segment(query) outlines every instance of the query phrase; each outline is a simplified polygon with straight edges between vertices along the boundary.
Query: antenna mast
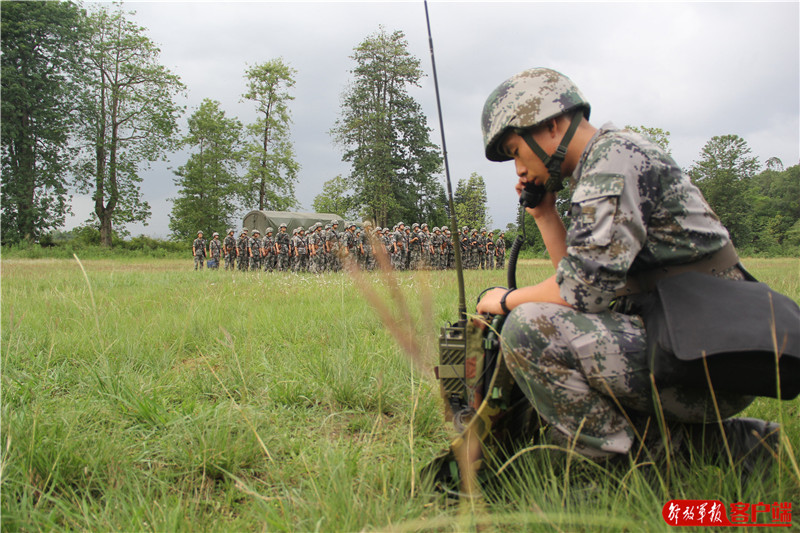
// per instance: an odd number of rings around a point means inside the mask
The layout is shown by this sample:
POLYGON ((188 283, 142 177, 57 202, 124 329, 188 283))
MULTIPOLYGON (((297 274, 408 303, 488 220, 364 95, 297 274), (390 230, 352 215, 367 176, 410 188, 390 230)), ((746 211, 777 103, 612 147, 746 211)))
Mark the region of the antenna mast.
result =
POLYGON ((450 216, 450 226, 454 249, 454 254, 458 283, 459 297, 458 306, 459 320, 466 320, 466 311, 464 278, 462 264, 461 248, 459 240, 459 235, 454 206, 453 195, 448 161, 443 119, 434 52, 433 39, 432 39, 427 0, 424 0, 427 27, 434 83, 441 135, 448 197, 448 205, 450 216))

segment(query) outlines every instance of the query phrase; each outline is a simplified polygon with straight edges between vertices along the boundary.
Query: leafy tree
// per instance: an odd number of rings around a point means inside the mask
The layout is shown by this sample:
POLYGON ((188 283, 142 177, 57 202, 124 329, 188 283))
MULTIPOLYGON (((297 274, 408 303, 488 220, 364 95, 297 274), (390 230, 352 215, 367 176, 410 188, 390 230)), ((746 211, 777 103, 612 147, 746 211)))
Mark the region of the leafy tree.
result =
POLYGON ((243 97, 255 102, 259 118, 247 128, 253 140, 248 147, 249 170, 247 176, 247 202, 251 201, 254 196, 258 195, 258 209, 283 210, 294 208, 298 205, 294 192, 299 166, 295 159, 294 149, 290 139, 290 130, 291 118, 287 103, 295 98, 288 92, 295 84, 294 78, 296 71, 279 58, 249 68, 246 73, 247 89, 243 97))
POLYGON ((139 167, 162 157, 176 145, 177 119, 183 110, 174 103, 174 97, 185 88, 177 76, 158 63, 159 49, 144 33, 144 29, 127 20, 118 7, 114 12, 102 6, 89 16, 89 47, 86 52, 87 74, 82 81, 79 134, 83 156, 76 168, 78 190, 93 194, 95 215, 99 223, 102 246, 112 246, 112 224, 124 224, 136 221, 146 221, 150 214, 149 205, 141 200, 139 167))
POLYGON ((0 14, 2 18, 2 121, 0 127, 2 142, 2 180, 1 184, 3 241, 16 242, 22 239, 35 239, 49 229, 63 225, 68 207, 67 176, 70 158, 67 147, 71 124, 71 115, 75 104, 73 80, 78 63, 77 59, 81 45, 82 16, 78 7, 70 2, 4 2, 0 14))
POLYGON ((340 174, 324 183, 322 192, 315 197, 312 206, 315 212, 337 214, 347 219, 354 219, 357 215, 356 205, 352 197, 349 193, 349 188, 347 182, 340 174))
POLYGON ((458 181, 454 195, 454 207, 459 228, 465 225, 475 229, 491 226, 492 222, 490 217, 487 214, 486 206, 487 198, 485 183, 483 177, 473 172, 467 180, 461 179, 458 181))
POLYGON ((641 134, 650 139, 666 151, 666 153, 671 154, 671 151, 669 145, 669 138, 670 132, 657 127, 635 126, 627 125, 625 129, 641 134))
POLYGON ((341 114, 331 131, 333 138, 343 149, 343 161, 351 162, 352 168, 348 182, 365 217, 385 226, 400 220, 424 220, 442 224, 446 217, 443 187, 433 177, 441 168, 441 157, 429 138, 430 130, 420 106, 408 93, 408 86, 418 86, 423 73, 420 68, 420 61, 409 53, 404 33, 399 30, 389 34, 382 27, 356 47, 352 56, 356 66, 351 72, 355 78, 343 94, 341 114))
POLYGON ((182 142, 184 146, 191 146, 196 150, 185 164, 177 169, 175 182, 180 188, 178 197, 174 201, 169 226, 174 237, 184 240, 194 237, 197 231, 209 232, 215 229, 221 231, 229 226, 237 210, 237 198, 242 195, 243 183, 238 174, 239 168, 244 159, 242 142, 243 126, 236 118, 227 118, 218 101, 205 99, 188 121, 189 132, 182 142))
POLYGON ((751 151, 745 140, 735 135, 714 136, 702 149, 701 158, 690 170, 691 179, 700 189, 708 202, 728 230, 735 246, 744 247, 750 243, 752 234, 748 219, 751 204, 748 192, 751 178, 759 171, 759 164, 757 158, 750 155, 751 151))

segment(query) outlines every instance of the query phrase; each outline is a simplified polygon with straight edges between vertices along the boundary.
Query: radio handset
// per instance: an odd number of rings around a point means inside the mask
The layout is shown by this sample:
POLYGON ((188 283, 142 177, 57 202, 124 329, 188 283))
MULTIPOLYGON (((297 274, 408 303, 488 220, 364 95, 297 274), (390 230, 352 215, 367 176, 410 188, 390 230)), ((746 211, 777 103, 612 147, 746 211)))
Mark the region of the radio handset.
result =
POLYGON ((547 192, 545 186, 541 185, 537 185, 532 182, 528 182, 521 192, 519 199, 520 205, 525 208, 534 208, 539 205, 547 192))

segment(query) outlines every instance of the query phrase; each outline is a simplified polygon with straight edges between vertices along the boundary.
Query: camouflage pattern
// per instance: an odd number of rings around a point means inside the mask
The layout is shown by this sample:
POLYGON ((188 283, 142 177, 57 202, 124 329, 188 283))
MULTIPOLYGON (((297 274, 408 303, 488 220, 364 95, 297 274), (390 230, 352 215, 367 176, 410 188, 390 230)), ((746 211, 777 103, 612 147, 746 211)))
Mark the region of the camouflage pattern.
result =
POLYGON ((598 312, 606 309, 626 280, 628 272, 634 273, 666 265, 691 263, 704 259, 725 246, 729 241, 728 233, 695 186, 669 155, 653 142, 635 133, 617 129, 607 123, 598 131, 585 149, 579 165, 573 174, 572 206, 567 237, 567 256, 558 265, 557 278, 563 298, 578 309, 589 312, 598 312))
POLYGON ((408 240, 409 250, 409 269, 415 270, 420 268, 422 259, 422 242, 423 236, 418 224, 415 224, 416 228, 413 229, 408 240))
POLYGON ((554 70, 543 68, 532 68, 516 74, 498 86, 487 99, 483 109, 481 122, 486 158, 492 161, 506 161, 512 159, 507 155, 497 146, 508 130, 529 128, 574 109, 582 108, 588 120, 590 112, 590 105, 578 88, 569 78, 554 70))
POLYGON ((286 271, 289 269, 289 259, 290 237, 286 231, 286 227, 282 225, 276 237, 276 242, 277 262, 276 260, 277 270, 286 271))
POLYGON ((197 270, 202 270, 203 268, 206 255, 206 240, 200 236, 193 241, 194 269, 197 270))
POLYGON ((218 234, 214 234, 214 238, 209 242, 209 255, 212 260, 216 261, 216 266, 210 268, 218 269, 220 264, 223 251, 223 243, 218 239, 218 234))
MULTIPOLYGON (((591 138, 573 174, 570 223, 567 233, 567 254, 558 265, 556 277, 562 298, 573 307, 531 302, 512 309, 504 325, 502 347, 509 367, 521 389, 547 422, 569 441, 576 441, 578 451, 591 457, 628 452, 633 441, 633 428, 618 406, 646 413, 656 413, 646 357, 646 337, 640 317, 610 311, 609 305, 629 274, 660 266, 696 262, 723 248, 730 241, 727 232, 696 188, 669 155, 658 146, 638 134, 617 129, 607 123, 591 138)), ((704 422, 716 419, 712 399, 706 391, 679 387, 657 391, 661 408, 668 419, 685 422, 704 422)), ((716 392, 721 416, 729 417, 747 406, 753 398, 716 392)), ((720 275, 735 277, 730 269, 720 275)))
MULTIPOLYGON (((527 303, 517 307, 509 314, 502 331, 502 347, 507 365, 519 386, 542 417, 556 432, 550 435, 557 441, 569 445, 576 444, 575 450, 588 457, 601 457, 616 453, 628 453, 634 440, 634 429, 629 422, 638 413, 656 413, 659 407, 654 404, 647 361, 646 338, 641 320, 638 316, 606 311, 599 313, 586 313, 561 305, 545 303, 527 303), (623 414, 617 406, 618 401, 628 412, 623 414)), ((683 386, 658 390, 660 405, 666 419, 687 422, 708 422, 716 419, 713 397, 707 391, 683 386)), ((752 402, 752 397, 716 392, 716 400, 723 418, 736 414, 752 402)))
POLYGON ((266 234, 262 240, 261 247, 262 245, 262 256, 263 270, 266 272, 270 272, 274 271, 277 265, 277 255, 275 249, 275 237, 274 239, 272 228, 268 228, 265 232, 266 234))
POLYGON ((225 263, 225 270, 233 270, 236 257, 236 240, 231 230, 225 238, 223 242, 223 246, 225 263))
POLYGON ((327 255, 327 269, 330 271, 341 271, 341 264, 338 256, 340 248, 339 241, 340 237, 337 228, 338 224, 333 224, 326 234, 326 242, 325 247, 327 255))
POLYGON ((238 270, 243 271, 247 271, 249 267, 249 255, 248 251, 249 243, 249 238, 245 229, 242 233, 237 241, 237 246, 238 270))
POLYGON ((405 260, 405 252, 407 248, 407 242, 403 226, 398 228, 392 235, 393 248, 392 265, 395 270, 401 270, 405 268, 404 258, 405 260))
POLYGON ((253 236, 248 240, 248 250, 250 261, 249 269, 252 271, 259 271, 261 267, 261 243, 260 232, 256 230, 253 232, 253 236))
POLYGON ((296 272, 304 272, 308 271, 308 245, 307 240, 302 229, 300 229, 292 239, 292 244, 294 248, 296 260, 293 265, 293 270, 296 272))
POLYGON ((506 244, 504 236, 502 232, 495 242, 496 256, 496 269, 504 269, 505 267, 506 244))
POLYGON ((495 258, 495 244, 493 238, 493 232, 489 232, 485 239, 485 269, 491 270, 495 268, 494 264, 495 258))

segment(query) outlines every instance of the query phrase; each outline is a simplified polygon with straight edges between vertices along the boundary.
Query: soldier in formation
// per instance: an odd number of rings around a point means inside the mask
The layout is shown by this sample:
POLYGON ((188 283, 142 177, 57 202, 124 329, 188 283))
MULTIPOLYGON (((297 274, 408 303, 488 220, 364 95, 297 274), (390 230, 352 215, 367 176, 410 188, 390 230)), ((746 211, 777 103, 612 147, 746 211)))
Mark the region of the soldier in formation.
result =
POLYGON ((223 247, 225 262, 225 270, 233 270, 234 268, 237 252, 236 240, 234 236, 234 228, 229 228, 223 243, 223 247))
POLYGON ((212 239, 209 243, 209 253, 210 257, 209 264, 209 268, 216 270, 218 269, 220 263, 223 250, 223 245, 219 238, 219 233, 213 232, 212 239))
POLYGON ((198 231, 197 238, 193 241, 192 250, 194 261, 194 270, 203 269, 205 259, 207 255, 206 244, 202 231, 198 231))
MULTIPOLYGON (((330 224, 314 223, 305 231, 303 227, 298 227, 289 234, 287 224, 281 223, 276 234, 271 226, 265 229, 263 237, 258 229, 243 228, 238 239, 234 237, 235 229, 229 228, 224 241, 219 241, 219 234, 214 233, 212 241, 205 241, 200 231, 193 247, 196 268, 201 269, 207 255, 218 264, 224 257, 226 270, 233 270, 235 265, 241 271, 284 271, 320 273, 341 270, 343 257, 347 257, 364 270, 373 270, 376 265, 375 247, 380 246, 385 252, 395 270, 415 270, 426 269, 441 270, 454 268, 454 252, 451 234, 447 226, 429 228, 427 223, 414 223, 409 226, 400 221, 392 228, 372 227, 371 223, 364 223, 362 227, 352 222, 345 224, 344 231, 339 232, 340 222, 334 219, 330 224)), ((463 226, 459 235, 464 267, 470 269, 504 267, 505 242, 502 233, 496 242, 492 240, 493 233, 463 226)))

